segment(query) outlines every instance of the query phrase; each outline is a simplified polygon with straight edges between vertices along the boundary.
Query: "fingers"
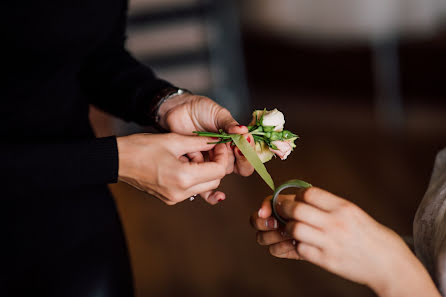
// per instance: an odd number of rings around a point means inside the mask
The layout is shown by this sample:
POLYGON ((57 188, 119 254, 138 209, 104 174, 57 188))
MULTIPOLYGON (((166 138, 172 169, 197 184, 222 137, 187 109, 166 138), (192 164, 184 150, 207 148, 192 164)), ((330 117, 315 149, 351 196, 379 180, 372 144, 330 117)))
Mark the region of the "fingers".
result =
POLYGON ((298 255, 300 255, 301 259, 302 259, 322 267, 323 261, 323 254, 322 250, 316 247, 306 243, 301 242, 297 244, 296 250, 298 255))
POLYGON ((170 144, 168 147, 173 150, 174 153, 179 156, 189 153, 204 151, 208 151, 212 149, 217 145, 208 143, 213 142, 216 140, 208 137, 190 136, 186 136, 173 133, 169 133, 168 136, 170 144))
MULTIPOLYGON (((221 108, 218 112, 216 116, 216 125, 217 129, 222 129, 230 133, 237 133, 235 132, 229 132, 230 128, 238 125, 238 122, 233 118, 231 114, 227 109, 223 108, 221 108)), ((247 130, 246 132, 243 133, 247 133, 247 130)))
POLYGON ((283 199, 282 197, 278 197, 280 198, 277 203, 277 211, 280 216, 287 220, 299 221, 304 222, 313 226, 321 229, 327 225, 329 220, 329 216, 328 213, 321 210, 304 202, 300 201, 296 201, 289 199, 283 199))
POLYGON ((215 179, 217 180, 214 180, 198 184, 195 185, 189 188, 185 191, 185 194, 186 198, 194 195, 198 193, 203 193, 210 192, 205 199, 207 201, 212 204, 216 204, 218 201, 217 202, 218 197, 214 197, 215 195, 211 192, 214 190, 220 185, 220 179, 215 179))
POLYGON ((220 191, 206 191, 208 192, 201 193, 200 196, 207 202, 212 205, 214 205, 226 199, 226 194, 220 191))
POLYGON ((204 158, 203 154, 199 151, 195 152, 191 152, 186 154, 189 160, 187 161, 193 162, 200 163, 204 162, 204 158))
MULTIPOLYGON (((224 193, 220 191, 207 191, 205 192, 200 193, 201 197, 210 204, 213 205, 217 204, 217 203, 222 201, 226 199, 225 193, 224 193)), ((202 163, 205 161, 204 158, 203 154, 200 152, 195 152, 191 153, 188 153, 187 155, 189 159, 190 162, 202 163)))
POLYGON ((324 235, 322 231, 307 224, 300 222, 292 221, 286 224, 285 229, 286 233, 290 235, 293 238, 300 242, 304 242, 317 247, 322 247, 324 244, 324 235))
MULTIPOLYGON (((249 176, 254 172, 254 168, 253 167, 238 148, 239 147, 234 147, 234 153, 236 161, 235 163, 236 165, 236 172, 240 175, 245 176, 249 176)), ((243 135, 250 144, 254 149, 255 145, 254 140, 252 135, 248 133, 248 134, 243 135)))
POLYGON ((249 132, 247 126, 239 125, 235 121, 235 125, 231 125, 226 127, 226 131, 230 134, 245 134, 249 132))
MULTIPOLYGON (((257 212, 252 214, 250 218, 251 225, 256 229, 261 231, 270 230, 274 227, 277 222, 272 216, 271 202, 272 196, 268 196, 268 197, 264 199, 260 208, 257 212)), ((294 200, 295 195, 281 195, 279 197, 282 201, 287 199, 290 200, 294 200)))
POLYGON ((278 228, 278 222, 275 218, 271 217, 265 218, 267 219, 259 218, 257 214, 253 214, 250 218, 250 222, 253 228, 260 231, 265 231, 274 230, 278 228))
POLYGON ((331 211, 337 208, 347 201, 333 194, 319 188, 315 187, 311 187, 309 188, 300 190, 297 194, 296 197, 297 200, 301 200, 322 210, 331 211))
MULTIPOLYGON (((209 162, 197 163, 183 163, 182 167, 178 169, 184 174, 184 178, 181 180, 188 180, 186 187, 188 188, 194 185, 202 184, 202 183, 221 179, 225 176, 226 172, 228 158, 227 153, 226 147, 223 143, 215 146, 214 153, 212 158, 209 162)), ((200 193, 208 190, 198 191, 195 193, 200 193)))
POLYGON ((231 147, 231 145, 230 143, 226 143, 227 152, 228 160, 226 171, 226 174, 231 174, 234 170, 235 157, 231 147))
POLYGON ((292 243, 297 243, 293 240, 286 240, 288 241, 283 241, 269 246, 269 250, 270 254, 274 256, 279 258, 283 258, 299 260, 301 258, 300 257, 296 249, 296 245, 292 243))
POLYGON ((287 240, 291 239, 292 238, 283 231, 277 231, 279 230, 275 231, 257 232, 257 241, 260 245, 265 246, 266 246, 278 243, 287 240))
POLYGON ((260 208, 257 213, 259 219, 260 218, 265 219, 271 216, 272 214, 271 201, 272 197, 271 195, 264 199, 260 208))

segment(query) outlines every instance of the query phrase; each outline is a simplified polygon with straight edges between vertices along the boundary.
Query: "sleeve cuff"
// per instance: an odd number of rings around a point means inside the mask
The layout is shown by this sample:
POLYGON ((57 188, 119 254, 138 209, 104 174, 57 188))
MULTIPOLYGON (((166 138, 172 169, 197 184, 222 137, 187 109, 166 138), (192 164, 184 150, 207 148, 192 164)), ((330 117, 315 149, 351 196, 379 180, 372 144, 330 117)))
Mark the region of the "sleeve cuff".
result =
POLYGON ((84 168, 81 169, 81 172, 86 175, 83 179, 86 180, 93 180, 97 183, 116 183, 118 179, 119 160, 116 137, 112 135, 111 137, 99 138, 93 139, 91 145, 86 146, 89 148, 85 154, 85 160, 82 164, 84 168))

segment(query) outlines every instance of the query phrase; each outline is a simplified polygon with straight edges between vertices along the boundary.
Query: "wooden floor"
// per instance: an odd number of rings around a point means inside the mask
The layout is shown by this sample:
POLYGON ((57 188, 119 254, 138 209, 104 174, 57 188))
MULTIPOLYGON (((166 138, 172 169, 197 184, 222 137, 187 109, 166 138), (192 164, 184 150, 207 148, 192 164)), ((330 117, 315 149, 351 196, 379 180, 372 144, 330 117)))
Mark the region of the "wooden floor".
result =
MULTIPOLYGON (((255 235, 248 222, 249 215, 257 210, 262 199, 271 192, 256 174, 248 178, 227 176, 220 187, 227 195, 227 200, 216 206, 210 206, 199 199, 184 202, 175 206, 167 206, 152 197, 122 184, 113 185, 112 190, 116 197, 128 239, 135 277, 137 296, 212 296, 216 297, 237 296, 291 296, 375 296, 369 289, 342 279, 308 263, 277 259, 270 256, 265 249, 256 244, 255 235)), ((284 111, 287 121, 286 127, 301 136, 296 149, 287 161, 273 160, 266 165, 277 183, 294 178, 299 178, 340 195, 358 204, 379 221, 402 234, 411 234, 413 216, 426 188, 436 151, 446 146, 446 108, 435 106, 413 106, 408 109, 406 128, 400 133, 393 135, 377 129, 371 107, 340 103, 320 104, 310 98, 280 96, 275 98, 273 104, 266 104, 267 100, 256 100, 255 108, 276 107, 284 111)))

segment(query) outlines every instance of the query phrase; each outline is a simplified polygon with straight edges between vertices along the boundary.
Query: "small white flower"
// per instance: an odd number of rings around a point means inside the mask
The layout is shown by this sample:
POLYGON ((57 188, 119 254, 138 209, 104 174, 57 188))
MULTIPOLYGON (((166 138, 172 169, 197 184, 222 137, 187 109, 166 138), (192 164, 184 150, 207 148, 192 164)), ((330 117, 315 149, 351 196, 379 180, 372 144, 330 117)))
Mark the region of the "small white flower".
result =
POLYGON ((259 158, 262 162, 263 163, 265 163, 271 160, 274 155, 275 154, 271 151, 270 150, 268 146, 265 142, 261 141, 262 142, 256 142, 255 147, 256 152, 259 158))
POLYGON ((251 125, 255 124, 256 118, 259 119, 263 116, 263 119, 261 125, 264 126, 275 126, 274 131, 275 131, 279 132, 283 130, 285 122, 285 119, 283 113, 276 109, 270 111, 256 110, 253 113, 253 119, 251 123, 251 125))
POLYGON ((270 148, 268 149, 272 152, 278 156, 281 160, 285 160, 291 152, 293 150, 292 143, 291 141, 280 141, 276 140, 278 141, 274 141, 271 143, 277 147, 277 150, 270 148))

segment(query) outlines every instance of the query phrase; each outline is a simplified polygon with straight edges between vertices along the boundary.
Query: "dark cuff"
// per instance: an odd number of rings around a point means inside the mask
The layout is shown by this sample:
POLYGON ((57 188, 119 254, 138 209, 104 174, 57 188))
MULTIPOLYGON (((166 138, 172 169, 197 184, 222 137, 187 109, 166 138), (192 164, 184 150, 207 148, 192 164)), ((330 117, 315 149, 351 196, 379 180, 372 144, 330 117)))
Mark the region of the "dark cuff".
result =
POLYGON ((168 89, 175 88, 173 85, 166 81, 159 79, 157 79, 155 83, 147 84, 147 86, 141 88, 138 93, 136 101, 138 105, 136 109, 140 109, 138 114, 142 117, 135 120, 137 123, 143 125, 158 126, 152 114, 154 109, 159 103, 161 99, 159 95, 164 90, 168 89))
POLYGON ((83 164, 84 168, 80 171, 85 174, 85 180, 93 180, 99 183, 116 183, 118 179, 118 170, 119 162, 116 136, 110 136, 112 137, 98 138, 94 139, 88 149, 85 156, 85 161, 83 164))

